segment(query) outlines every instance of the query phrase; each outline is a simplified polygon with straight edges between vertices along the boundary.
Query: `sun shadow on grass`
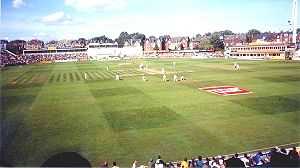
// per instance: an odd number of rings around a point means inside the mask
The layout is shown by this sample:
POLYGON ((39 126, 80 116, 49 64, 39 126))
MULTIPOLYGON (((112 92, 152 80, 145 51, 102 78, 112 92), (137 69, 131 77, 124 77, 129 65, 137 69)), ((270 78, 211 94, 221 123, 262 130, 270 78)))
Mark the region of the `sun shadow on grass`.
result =
POLYGON ((73 152, 63 152, 65 153, 60 153, 53 156, 46 161, 40 166, 42 167, 91 167, 91 165, 89 161, 77 153, 73 152))

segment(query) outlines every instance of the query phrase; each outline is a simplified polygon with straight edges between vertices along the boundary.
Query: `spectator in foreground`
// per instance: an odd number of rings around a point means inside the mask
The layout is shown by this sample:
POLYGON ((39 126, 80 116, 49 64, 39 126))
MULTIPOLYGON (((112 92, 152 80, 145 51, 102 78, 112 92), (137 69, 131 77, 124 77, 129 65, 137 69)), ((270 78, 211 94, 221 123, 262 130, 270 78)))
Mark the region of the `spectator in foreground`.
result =
POLYGON ((202 166, 205 168, 210 168, 210 162, 211 162, 209 158, 206 158, 206 161, 204 165, 202 166))
POLYGON ((240 155, 236 154, 233 156, 233 157, 227 160, 226 161, 226 166, 229 167, 244 167, 244 164, 238 156, 240 155))
POLYGON ((195 158, 193 158, 188 162, 189 164, 189 168, 196 168, 196 163, 195 158))
POLYGON ((203 168, 204 162, 203 164, 202 156, 198 156, 198 160, 196 160, 196 168, 203 168))
POLYGON ((113 167, 111 168, 120 168, 116 165, 118 164, 114 161, 113 163, 113 167))
POLYGON ((138 167, 137 164, 137 160, 134 160, 133 165, 132 163, 132 168, 137 168, 138 167))
POLYGON ((155 163, 153 159, 151 158, 149 162, 148 163, 148 168, 155 168, 155 163))
POLYGON ((100 165, 100 168, 108 168, 108 162, 106 160, 104 163, 100 165))
POLYGON ((299 153, 297 151, 296 147, 293 147, 293 149, 291 151, 290 150, 288 155, 290 162, 289 166, 294 167, 300 167, 300 162, 299 153))
POLYGON ((163 160, 162 160, 160 155, 158 155, 158 158, 155 163, 155 168, 163 168, 165 164, 163 160))
POLYGON ((181 168, 189 168, 188 161, 187 163, 187 158, 183 158, 185 159, 181 162, 181 168))

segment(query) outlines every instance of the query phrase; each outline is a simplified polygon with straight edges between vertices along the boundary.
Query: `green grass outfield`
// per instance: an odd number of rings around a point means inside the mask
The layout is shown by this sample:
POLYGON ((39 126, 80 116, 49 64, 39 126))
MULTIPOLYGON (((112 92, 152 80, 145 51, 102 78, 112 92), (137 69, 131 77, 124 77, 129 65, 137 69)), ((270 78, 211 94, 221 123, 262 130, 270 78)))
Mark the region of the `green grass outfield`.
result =
POLYGON ((93 166, 97 166, 104 160, 111 162, 115 160, 122 166, 130 166, 134 158, 141 163, 145 163, 152 157, 161 154, 164 160, 180 160, 184 158, 200 155, 207 156, 227 154, 300 141, 299 125, 300 121, 300 62, 260 61, 240 61, 241 71, 233 71, 233 62, 226 60, 134 60, 113 62, 67 63, 44 65, 31 65, 10 67, 3 69, 1 73, 2 129, 2 144, 6 160, 14 166, 39 166, 52 155, 62 152, 73 151, 78 152, 90 161, 93 166), (138 70, 138 66, 142 61, 154 72, 164 67, 168 73, 174 72, 172 61, 176 61, 176 70, 185 76, 187 80, 183 82, 161 82, 161 75, 153 73, 147 76, 148 82, 142 82, 142 72, 138 70), (249 89, 253 94, 233 96, 219 96, 197 89, 206 86, 217 86, 220 85, 232 85, 249 89), (115 72, 119 72, 124 80, 118 81, 113 80, 115 72), (84 73, 87 73, 88 80, 84 80, 84 73), (110 71, 105 70, 108 63, 110 67, 110 71))

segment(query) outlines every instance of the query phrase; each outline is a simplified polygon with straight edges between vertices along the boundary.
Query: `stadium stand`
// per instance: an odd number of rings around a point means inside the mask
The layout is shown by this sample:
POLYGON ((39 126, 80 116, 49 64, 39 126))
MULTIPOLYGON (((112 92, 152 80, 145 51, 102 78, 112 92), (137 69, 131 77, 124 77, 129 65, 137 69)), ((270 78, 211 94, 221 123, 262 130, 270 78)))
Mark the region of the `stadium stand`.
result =
POLYGON ((87 53, 83 52, 69 53, 47 53, 31 54, 17 55, 12 53, 7 50, 1 50, 1 61, 0 63, 1 67, 7 66, 10 65, 20 65, 27 64, 44 63, 59 62, 78 61, 87 60, 88 58, 87 53))
MULTIPOLYGON (((274 147, 264 151, 251 152, 249 153, 233 154, 222 156, 216 156, 212 157, 202 158, 202 156, 194 157, 189 160, 185 158, 181 161, 171 161, 165 162, 159 154, 156 159, 150 159, 148 163, 139 165, 139 162, 136 160, 133 161, 132 168, 215 168, 238 167, 243 167, 247 168, 254 167, 300 167, 300 157, 299 153, 300 147, 284 148, 274 147)), ((78 154, 67 152, 62 156, 55 156, 46 161, 42 166, 50 167, 53 166, 59 167, 66 166, 73 166, 77 167, 79 166, 90 167, 88 160, 81 158, 75 162, 74 161, 78 154)), ((102 161, 100 165, 101 168, 109 168, 109 163, 106 161, 102 161)), ((117 168, 115 160, 112 164, 112 167, 117 168)))

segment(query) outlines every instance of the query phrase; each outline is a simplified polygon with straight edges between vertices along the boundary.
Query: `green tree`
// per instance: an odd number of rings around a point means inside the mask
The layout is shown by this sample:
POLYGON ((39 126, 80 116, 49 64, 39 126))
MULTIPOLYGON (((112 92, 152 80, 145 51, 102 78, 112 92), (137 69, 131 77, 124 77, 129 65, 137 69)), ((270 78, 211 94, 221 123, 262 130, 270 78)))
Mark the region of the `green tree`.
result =
POLYGON ((252 30, 249 30, 246 36, 246 39, 247 43, 250 43, 257 39, 258 37, 261 33, 259 30, 255 29, 250 29, 252 30))
POLYGON ((210 38, 210 42, 214 49, 218 50, 222 50, 224 49, 224 45, 223 40, 220 39, 221 35, 222 37, 222 32, 216 32, 212 33, 210 38))

